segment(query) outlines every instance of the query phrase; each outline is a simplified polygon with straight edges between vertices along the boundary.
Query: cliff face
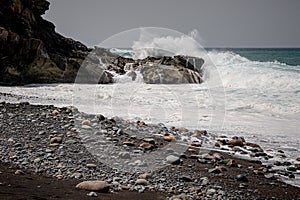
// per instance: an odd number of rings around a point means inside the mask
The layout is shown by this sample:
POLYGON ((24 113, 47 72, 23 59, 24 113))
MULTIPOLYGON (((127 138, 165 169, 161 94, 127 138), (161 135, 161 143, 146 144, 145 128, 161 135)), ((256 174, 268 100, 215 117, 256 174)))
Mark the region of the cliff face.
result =
POLYGON ((89 49, 81 43, 65 37, 55 32, 55 27, 52 23, 45 20, 41 17, 49 7, 50 3, 45 0, 0 0, 0 84, 5 85, 14 85, 34 83, 72 82, 75 80, 77 72, 82 62, 89 52, 89 49))

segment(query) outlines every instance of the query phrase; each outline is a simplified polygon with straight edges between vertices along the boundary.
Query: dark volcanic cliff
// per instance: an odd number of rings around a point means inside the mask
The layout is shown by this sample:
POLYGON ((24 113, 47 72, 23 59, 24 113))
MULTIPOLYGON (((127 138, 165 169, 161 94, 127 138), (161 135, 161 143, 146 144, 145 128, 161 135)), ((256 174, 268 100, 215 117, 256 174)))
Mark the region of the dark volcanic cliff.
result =
POLYGON ((87 55, 89 50, 86 46, 69 38, 66 38, 55 32, 55 27, 52 23, 45 20, 41 17, 49 7, 50 3, 45 0, 0 0, 0 84, 5 85, 14 85, 34 83, 72 82, 75 80, 77 72, 82 62, 87 55))

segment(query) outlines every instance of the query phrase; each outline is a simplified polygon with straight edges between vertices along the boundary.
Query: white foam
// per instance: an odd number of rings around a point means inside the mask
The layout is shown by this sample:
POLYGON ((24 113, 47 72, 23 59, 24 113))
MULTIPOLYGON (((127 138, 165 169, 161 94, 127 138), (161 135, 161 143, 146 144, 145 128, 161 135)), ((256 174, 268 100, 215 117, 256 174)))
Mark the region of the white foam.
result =
POLYGON ((170 56, 179 55, 186 55, 200 57, 203 53, 203 48, 196 41, 198 35, 196 30, 192 31, 189 35, 173 36, 164 36, 158 37, 160 36, 153 35, 145 30, 142 29, 141 31, 139 40, 133 42, 132 50, 133 50, 132 54, 134 59, 143 59, 149 56, 154 57, 170 56))

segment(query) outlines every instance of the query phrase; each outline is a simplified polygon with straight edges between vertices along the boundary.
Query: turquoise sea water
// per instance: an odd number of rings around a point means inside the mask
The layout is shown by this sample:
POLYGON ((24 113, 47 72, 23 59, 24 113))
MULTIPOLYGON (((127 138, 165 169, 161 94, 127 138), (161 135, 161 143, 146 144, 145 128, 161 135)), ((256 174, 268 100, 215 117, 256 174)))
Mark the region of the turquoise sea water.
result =
POLYGON ((269 62, 277 62, 292 66, 300 66, 300 48, 230 48, 226 49, 217 49, 220 50, 224 50, 231 51, 235 53, 252 61, 269 62))

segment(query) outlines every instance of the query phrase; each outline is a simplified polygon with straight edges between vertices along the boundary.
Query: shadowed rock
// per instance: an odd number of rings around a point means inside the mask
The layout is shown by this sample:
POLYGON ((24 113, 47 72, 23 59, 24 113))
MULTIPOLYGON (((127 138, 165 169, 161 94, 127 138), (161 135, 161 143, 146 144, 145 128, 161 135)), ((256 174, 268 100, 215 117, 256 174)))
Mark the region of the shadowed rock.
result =
POLYGON ((45 0, 9 0, 11 1, 1 0, 0 3, 0 71, 1 75, 0 80, 0 84, 9 85, 15 85, 33 83, 73 82, 76 78, 77 72, 82 62, 88 54, 89 50, 86 46, 69 38, 66 38, 55 32, 55 27, 52 23, 45 20, 41 17, 49 7, 50 3, 45 0))

